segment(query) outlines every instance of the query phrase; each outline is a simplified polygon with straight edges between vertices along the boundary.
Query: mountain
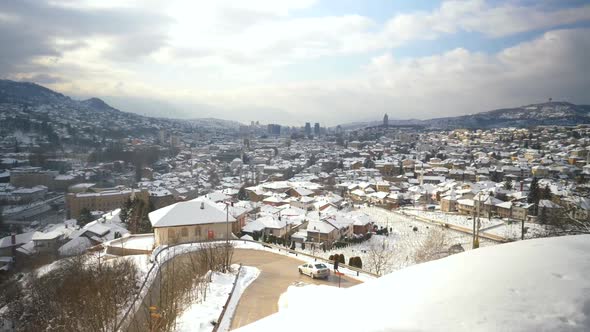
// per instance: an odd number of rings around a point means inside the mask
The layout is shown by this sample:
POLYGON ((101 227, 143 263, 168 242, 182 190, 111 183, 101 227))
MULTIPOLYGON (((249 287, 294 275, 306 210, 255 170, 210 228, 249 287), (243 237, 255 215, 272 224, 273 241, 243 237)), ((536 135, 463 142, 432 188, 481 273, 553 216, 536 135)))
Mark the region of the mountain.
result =
MULTIPOLYGON (((443 129, 462 128, 488 128, 511 127, 525 127, 543 125, 567 125, 590 124, 590 105, 577 105, 567 102, 545 102, 547 103, 533 104, 511 108, 498 109, 474 114, 452 117, 444 117, 425 120, 418 120, 414 119, 402 120, 390 119, 389 124, 395 126, 405 126, 416 125, 428 128, 439 128, 443 129)), ((370 122, 361 122, 340 125, 346 129, 356 129, 381 125, 383 121, 374 121, 370 122)))
MULTIPOLYGON (((117 109, 111 106, 101 99, 95 97, 84 100, 76 100, 37 84, 29 82, 20 82, 8 80, 0 80, 0 104, 11 105, 8 109, 21 108, 48 108, 62 113, 74 112, 76 116, 90 116, 101 114, 105 116, 107 121, 117 119, 121 116, 132 121, 169 122, 180 123, 188 126, 202 128, 210 127, 213 129, 237 129, 240 124, 234 121, 210 118, 180 119, 173 119, 161 117, 154 117, 144 116, 136 113, 124 112, 117 109)), ((156 108, 162 105, 155 105, 156 108)))
POLYGON ((566 102, 546 102, 548 103, 534 104, 512 108, 499 109, 480 113, 455 117, 450 117, 438 118, 422 121, 423 125, 434 128, 480 128, 515 127, 524 127, 542 125, 565 125, 590 124, 590 105, 577 105, 566 102))
POLYGON ((68 102, 72 100, 60 93, 55 92, 49 89, 34 83, 26 82, 17 82, 9 80, 0 80, 0 103, 11 103, 27 105, 36 105, 60 102, 68 102))

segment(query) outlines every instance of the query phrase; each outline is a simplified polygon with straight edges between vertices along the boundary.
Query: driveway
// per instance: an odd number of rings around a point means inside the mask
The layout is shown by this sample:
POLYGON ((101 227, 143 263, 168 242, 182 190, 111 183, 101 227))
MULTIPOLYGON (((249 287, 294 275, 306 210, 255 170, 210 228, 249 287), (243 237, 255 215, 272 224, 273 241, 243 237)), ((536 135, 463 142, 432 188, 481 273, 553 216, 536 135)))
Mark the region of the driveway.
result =
MULTIPOLYGON (((274 313, 278 312, 278 301, 281 294, 285 292, 290 285, 304 283, 329 285, 338 287, 338 277, 331 274, 327 280, 319 279, 312 279, 305 275, 300 275, 296 268, 304 262, 297 259, 282 255, 259 250, 235 249, 233 257, 233 263, 241 263, 247 266, 252 266, 258 268, 261 272, 257 279, 247 287, 239 301, 232 321, 231 328, 232 330, 251 323, 274 313)), ((341 282, 341 287, 350 287, 362 282, 346 277, 342 277, 341 282)))

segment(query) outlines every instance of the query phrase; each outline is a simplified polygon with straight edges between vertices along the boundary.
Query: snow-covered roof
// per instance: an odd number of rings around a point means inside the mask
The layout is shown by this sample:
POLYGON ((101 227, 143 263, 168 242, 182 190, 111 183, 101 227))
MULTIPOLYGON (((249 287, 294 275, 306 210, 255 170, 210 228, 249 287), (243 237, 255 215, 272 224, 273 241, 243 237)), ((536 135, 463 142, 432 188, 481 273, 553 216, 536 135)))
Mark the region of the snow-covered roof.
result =
MULTIPOLYGON (((208 200, 203 200, 201 201, 193 201, 181 202, 173 204, 149 213, 148 217, 153 227, 163 227, 180 226, 202 224, 226 222, 227 212, 218 207, 212 202, 208 200)), ((234 222, 235 220, 230 214, 229 218, 229 222, 234 222)))

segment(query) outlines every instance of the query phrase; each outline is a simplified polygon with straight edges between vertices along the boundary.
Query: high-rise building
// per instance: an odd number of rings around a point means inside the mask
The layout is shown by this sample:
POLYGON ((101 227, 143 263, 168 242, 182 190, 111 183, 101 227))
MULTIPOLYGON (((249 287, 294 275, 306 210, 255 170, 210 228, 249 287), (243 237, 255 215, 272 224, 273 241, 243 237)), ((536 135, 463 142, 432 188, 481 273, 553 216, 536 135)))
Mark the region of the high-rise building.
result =
POLYGON ((268 134, 272 136, 280 136, 281 132, 281 126, 277 124, 268 124, 268 134))
POLYGON ((314 125, 314 135, 317 137, 321 136, 320 135, 320 124, 316 122, 314 125))
POLYGON ((306 122, 305 127, 305 134, 306 136, 310 136, 311 134, 311 124, 308 122, 306 122))
POLYGON ((383 118, 383 126, 387 127, 389 125, 388 120, 389 120, 388 117, 387 113, 386 113, 383 118))

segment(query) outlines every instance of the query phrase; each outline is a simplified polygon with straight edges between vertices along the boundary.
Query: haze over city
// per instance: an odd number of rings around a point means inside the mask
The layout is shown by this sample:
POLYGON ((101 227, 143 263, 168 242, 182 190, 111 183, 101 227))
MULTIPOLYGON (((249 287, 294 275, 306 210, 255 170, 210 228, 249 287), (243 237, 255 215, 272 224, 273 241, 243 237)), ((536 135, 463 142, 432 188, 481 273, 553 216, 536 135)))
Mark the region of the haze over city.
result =
POLYGON ((456 1, 216 1, 52 1, 7 1, 0 4, 0 43, 7 46, 0 47, 0 77, 35 82, 76 98, 100 97, 116 108, 146 115, 186 118, 212 117, 242 121, 261 120, 299 126, 308 120, 328 125, 379 119, 386 112, 394 119, 427 118, 458 115, 545 101, 550 98, 581 104, 590 102, 587 88, 590 83, 590 5, 585 1, 488 1, 478 0, 456 1))

